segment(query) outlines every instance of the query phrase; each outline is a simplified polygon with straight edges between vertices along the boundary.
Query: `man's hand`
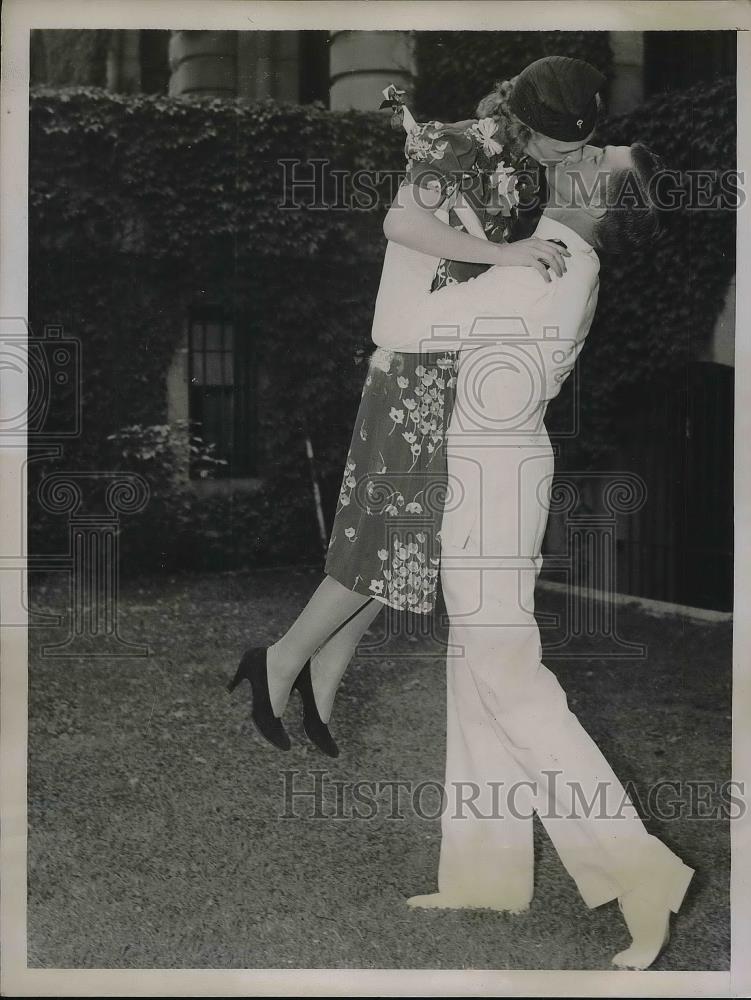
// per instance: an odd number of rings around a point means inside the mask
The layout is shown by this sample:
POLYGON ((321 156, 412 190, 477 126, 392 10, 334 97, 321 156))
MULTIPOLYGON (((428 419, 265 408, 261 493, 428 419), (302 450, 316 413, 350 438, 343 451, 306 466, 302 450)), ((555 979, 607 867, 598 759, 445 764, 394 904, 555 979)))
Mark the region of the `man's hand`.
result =
POLYGON ((498 259, 495 263, 502 266, 526 266, 534 268, 541 274, 546 282, 551 282, 549 271, 551 267, 560 278, 566 270, 564 257, 571 257, 570 251, 564 249, 560 249, 548 241, 535 236, 509 244, 497 244, 498 259))

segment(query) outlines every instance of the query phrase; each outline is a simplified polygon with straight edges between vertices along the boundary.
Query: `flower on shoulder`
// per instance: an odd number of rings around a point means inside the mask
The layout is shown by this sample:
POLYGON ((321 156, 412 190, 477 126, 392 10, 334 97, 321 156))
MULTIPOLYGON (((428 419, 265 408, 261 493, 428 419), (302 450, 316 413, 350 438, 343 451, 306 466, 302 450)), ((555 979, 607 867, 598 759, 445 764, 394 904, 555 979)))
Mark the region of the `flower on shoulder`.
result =
POLYGON ((499 127, 497 121, 491 117, 486 117, 479 120, 472 126, 471 131, 473 135, 480 143, 484 151, 488 157, 498 155, 503 151, 503 147, 492 137, 497 133, 499 127))

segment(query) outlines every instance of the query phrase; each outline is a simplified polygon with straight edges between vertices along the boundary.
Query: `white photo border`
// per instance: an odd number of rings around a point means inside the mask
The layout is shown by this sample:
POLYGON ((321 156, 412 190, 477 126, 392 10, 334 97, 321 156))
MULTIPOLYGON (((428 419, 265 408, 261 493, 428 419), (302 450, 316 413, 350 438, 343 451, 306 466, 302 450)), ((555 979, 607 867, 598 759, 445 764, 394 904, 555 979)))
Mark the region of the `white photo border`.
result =
MULTIPOLYGON (((2 996, 287 996, 661 996, 734 997, 751 995, 751 816, 748 810, 731 824, 732 859, 731 902, 732 959, 730 972, 700 972, 380 970, 28 969, 26 962, 26 891, 27 629, 0 625, 0 806, 2 818, 0 848, 0 945, 2 949, 2 996)), ((366 0, 362 2, 248 2, 241 0, 28 0, 6 0, 2 7, 2 89, 0 93, 0 321, 28 315, 28 104, 30 31, 35 28, 141 28, 253 30, 318 28, 484 30, 681 30, 733 29, 738 31, 738 169, 751 177, 751 7, 742 0, 678 3, 653 0, 566 3, 538 0, 438 3, 415 0, 366 0)), ((735 356, 736 386, 735 447, 735 609, 733 664, 733 780, 749 783, 751 772, 751 702, 751 617, 743 614, 751 604, 751 316, 751 258, 751 216, 746 205, 737 214, 738 247, 735 356)), ((25 552, 25 511, 19 484, 26 457, 25 442, 0 437, 0 535, 3 553, 25 552)), ((22 621, 28 598, 25 573, 3 570, 0 555, 0 615, 12 608, 15 621, 22 621)), ((26 384, 0 371, 0 421, 26 408, 26 384)))

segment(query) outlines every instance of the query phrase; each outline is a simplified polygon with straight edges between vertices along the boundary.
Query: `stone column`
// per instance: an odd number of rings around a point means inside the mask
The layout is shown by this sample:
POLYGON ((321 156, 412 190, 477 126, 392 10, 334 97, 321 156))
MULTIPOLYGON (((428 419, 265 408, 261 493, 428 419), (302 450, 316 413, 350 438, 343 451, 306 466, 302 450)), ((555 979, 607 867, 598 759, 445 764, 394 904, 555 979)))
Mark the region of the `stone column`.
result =
POLYGON ((140 36, 140 30, 113 30, 110 34, 110 39, 107 53, 106 72, 107 90, 124 93, 135 93, 141 91, 140 36))
POLYGON ((237 31, 173 31, 169 42, 169 61, 171 73, 169 87, 170 97, 191 94, 203 94, 219 96, 234 96, 237 92, 237 31))
POLYGON ((330 61, 330 106, 332 110, 360 109, 373 110, 379 107, 382 89, 392 82, 409 93, 413 84, 415 73, 412 33, 405 31, 358 31, 344 30, 331 32, 330 61))
POLYGON ((249 100, 272 98, 281 101, 296 102, 299 98, 299 31, 257 31, 249 30, 237 33, 237 95, 249 100))

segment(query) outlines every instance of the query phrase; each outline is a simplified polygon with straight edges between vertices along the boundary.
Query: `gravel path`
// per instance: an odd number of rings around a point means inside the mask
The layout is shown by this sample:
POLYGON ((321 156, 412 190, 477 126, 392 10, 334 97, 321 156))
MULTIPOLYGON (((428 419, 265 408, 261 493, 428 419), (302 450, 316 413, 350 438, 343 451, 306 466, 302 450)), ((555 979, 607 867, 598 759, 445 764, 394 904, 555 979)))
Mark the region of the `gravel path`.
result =
MULTIPOLYGON (((375 818, 352 820, 346 786, 338 820, 335 781, 442 781, 446 698, 441 636, 409 636, 403 629, 378 645, 379 623, 344 680, 331 725, 343 754, 334 762, 311 748, 302 733, 296 696, 284 717, 294 748, 283 755, 259 738, 250 724, 246 685, 229 697, 223 687, 245 645, 273 642, 312 592, 319 575, 304 569, 130 580, 121 589, 120 635, 150 645, 150 657, 57 659, 40 655, 39 646, 64 637, 65 628, 31 629, 29 787, 29 966, 52 968, 303 968, 602 969, 629 940, 615 902, 588 911, 536 819, 536 896, 529 912, 519 916, 483 911, 410 911, 405 897, 434 890, 440 837, 439 820, 419 817, 406 796, 398 819, 387 791, 375 818), (298 817, 285 818, 285 787, 312 790, 315 770, 322 772, 324 815, 314 818, 311 798, 298 800, 298 817)), ((724 780, 730 779, 731 625, 657 619, 631 607, 618 611, 620 636, 648 645, 646 660, 548 658, 575 711, 623 780, 643 793, 658 780, 724 780)), ((685 818, 646 824, 698 872, 674 925, 671 944, 654 969, 725 970, 729 967, 729 837, 727 820, 685 818)), ((61 580, 51 577, 32 585, 32 610, 62 612, 66 600, 61 580)), ((561 595, 540 593, 537 611, 562 611, 561 595)), ((435 813, 436 797, 427 790, 422 805, 435 813)))

